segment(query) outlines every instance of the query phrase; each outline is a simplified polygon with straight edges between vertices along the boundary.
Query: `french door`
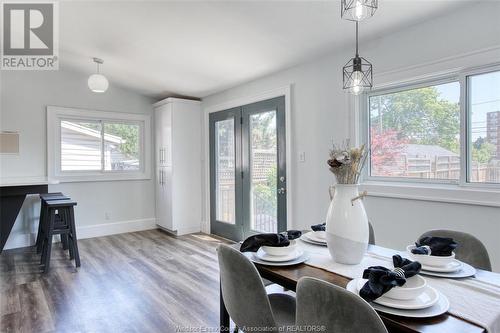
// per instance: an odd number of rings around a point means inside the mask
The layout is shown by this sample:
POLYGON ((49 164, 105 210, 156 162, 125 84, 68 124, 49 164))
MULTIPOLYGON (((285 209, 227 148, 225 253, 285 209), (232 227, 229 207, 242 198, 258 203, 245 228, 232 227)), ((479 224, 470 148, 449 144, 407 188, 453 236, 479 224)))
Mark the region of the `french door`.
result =
POLYGON ((237 241, 241 240, 254 233, 269 232, 275 233, 286 230, 286 184, 285 101, 283 96, 210 114, 209 120, 210 142, 210 189, 211 233, 237 241))

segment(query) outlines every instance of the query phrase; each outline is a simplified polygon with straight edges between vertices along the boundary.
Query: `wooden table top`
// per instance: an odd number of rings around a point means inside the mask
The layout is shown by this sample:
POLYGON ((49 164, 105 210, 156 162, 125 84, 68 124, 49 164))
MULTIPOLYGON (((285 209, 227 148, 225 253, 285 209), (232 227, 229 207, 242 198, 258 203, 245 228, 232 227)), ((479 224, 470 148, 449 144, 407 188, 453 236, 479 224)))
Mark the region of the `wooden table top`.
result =
MULTIPOLYGON (((455 332, 486 332, 483 328, 448 313, 432 318, 408 318, 380 313, 379 314, 390 332, 413 332, 432 333, 455 332)), ((281 267, 255 264, 261 276, 288 289, 295 291, 298 280, 303 277, 312 277, 320 279, 345 288, 348 283, 351 279, 342 276, 322 269, 303 264, 281 267)), ((500 274, 478 270, 476 276, 495 284, 500 284, 500 274)), ((392 256, 395 251, 386 248, 370 245, 369 251, 386 256, 392 256)))

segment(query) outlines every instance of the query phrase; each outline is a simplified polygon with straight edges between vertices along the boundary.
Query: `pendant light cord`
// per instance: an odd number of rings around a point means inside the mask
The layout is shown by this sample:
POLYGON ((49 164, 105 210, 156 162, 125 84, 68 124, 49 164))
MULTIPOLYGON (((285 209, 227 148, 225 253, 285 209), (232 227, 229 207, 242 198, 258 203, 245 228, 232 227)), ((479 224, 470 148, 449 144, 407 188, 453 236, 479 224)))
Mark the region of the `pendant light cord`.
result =
POLYGON ((359 55, 358 50, 358 21, 355 22, 356 26, 356 57, 360 56, 359 55))

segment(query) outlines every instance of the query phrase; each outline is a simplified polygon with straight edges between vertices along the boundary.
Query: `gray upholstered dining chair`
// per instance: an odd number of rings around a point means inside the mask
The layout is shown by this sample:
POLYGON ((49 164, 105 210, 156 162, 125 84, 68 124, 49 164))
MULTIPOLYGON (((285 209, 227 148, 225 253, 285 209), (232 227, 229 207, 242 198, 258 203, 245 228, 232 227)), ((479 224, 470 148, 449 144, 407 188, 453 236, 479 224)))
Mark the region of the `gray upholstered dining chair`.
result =
POLYGON ((368 222, 369 226, 369 244, 374 245, 375 245, 375 236, 373 227, 371 223, 372 222, 368 222))
POLYGON ((271 294, 267 295, 263 282, 254 264, 244 255, 237 250, 227 245, 221 244, 217 249, 219 262, 222 296, 227 310, 230 316, 238 328, 242 330, 246 328, 250 331, 259 331, 265 328, 277 329, 283 326, 293 326, 295 323, 295 317, 296 305, 295 298, 286 294, 271 294))
POLYGON ((301 327, 313 326, 321 328, 323 332, 327 333, 340 332, 355 332, 388 333, 381 319, 373 308, 365 301, 360 297, 342 288, 315 278, 305 277, 298 280, 297 291, 297 313, 296 323, 299 329, 301 327))
POLYGON ((455 253, 456 258, 477 268, 489 271, 492 270, 490 259, 487 251, 483 243, 478 239, 472 235, 464 232, 448 230, 430 230, 421 235, 419 238, 426 236, 441 237, 449 237, 454 239, 458 244, 455 253))

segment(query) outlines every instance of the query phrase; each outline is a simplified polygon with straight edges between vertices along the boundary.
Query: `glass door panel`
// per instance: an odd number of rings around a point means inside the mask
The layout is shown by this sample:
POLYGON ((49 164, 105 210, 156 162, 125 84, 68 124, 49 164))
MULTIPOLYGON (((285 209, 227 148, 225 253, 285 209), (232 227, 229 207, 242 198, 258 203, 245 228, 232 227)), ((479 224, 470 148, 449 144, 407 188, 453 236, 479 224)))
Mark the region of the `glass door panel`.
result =
POLYGON ((235 224, 235 199, 236 195, 235 186, 235 167, 236 169, 235 143, 234 118, 222 120, 215 123, 215 131, 216 141, 215 145, 216 191, 216 217, 217 221, 235 224))
POLYGON ((278 215, 277 172, 277 142, 276 119, 276 110, 269 111, 250 115, 249 125, 250 135, 250 180, 251 184, 250 189, 251 193, 250 198, 250 229, 257 232, 276 233, 278 229, 278 215))

